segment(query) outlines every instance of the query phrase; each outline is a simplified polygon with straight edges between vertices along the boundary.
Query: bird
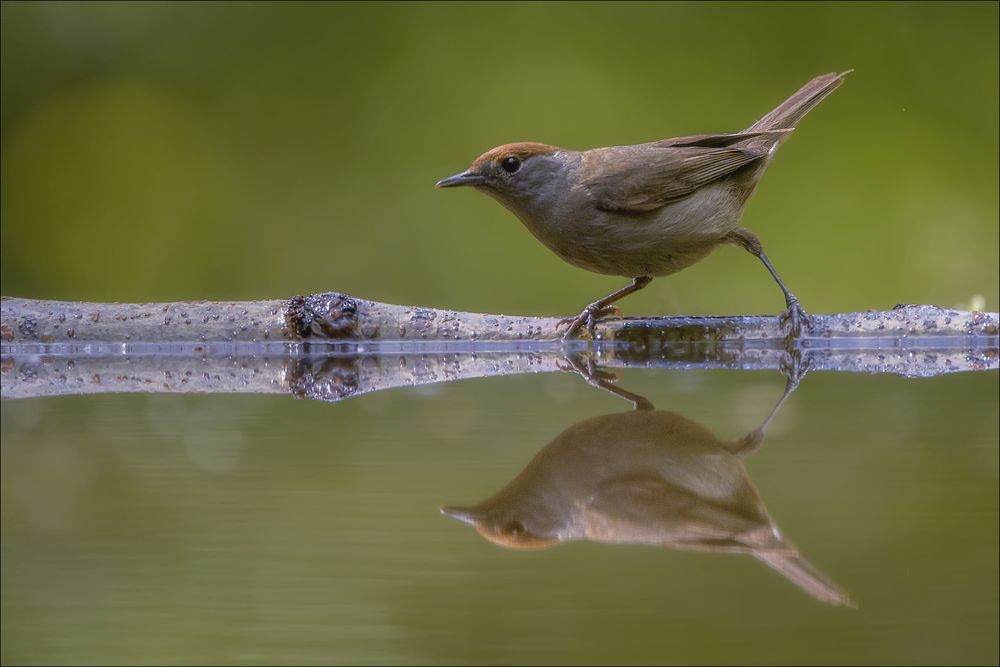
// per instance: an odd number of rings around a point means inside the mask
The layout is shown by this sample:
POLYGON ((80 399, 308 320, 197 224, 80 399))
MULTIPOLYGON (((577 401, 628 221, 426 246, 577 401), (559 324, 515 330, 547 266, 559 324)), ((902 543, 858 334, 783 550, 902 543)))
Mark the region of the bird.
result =
POLYGON ((515 478, 493 496, 471 507, 444 506, 441 513, 471 525, 490 542, 511 549, 543 549, 566 541, 585 540, 609 544, 639 544, 681 550, 749 554, 771 567, 817 600, 834 605, 855 605, 847 592, 803 558, 796 546, 783 536, 764 505, 740 457, 759 447, 766 424, 738 441, 722 441, 703 426, 679 414, 654 408, 640 401, 635 411, 592 417, 571 425, 547 444, 515 478))
POLYGON ((584 326, 592 338, 597 319, 620 311, 613 303, 647 286, 653 278, 673 274, 705 258, 715 248, 726 243, 741 247, 760 259, 784 294, 790 336, 798 337, 807 318, 803 307, 777 274, 756 234, 740 225, 747 202, 779 145, 787 139, 803 117, 841 84, 849 71, 817 76, 743 132, 684 136, 641 144, 596 148, 579 152, 537 142, 519 142, 500 145, 480 155, 467 170, 437 182, 439 188, 467 186, 489 195, 514 214, 537 239, 569 264, 592 272, 629 278, 632 283, 588 305, 577 317, 563 320, 568 327, 562 339, 571 340, 584 326))

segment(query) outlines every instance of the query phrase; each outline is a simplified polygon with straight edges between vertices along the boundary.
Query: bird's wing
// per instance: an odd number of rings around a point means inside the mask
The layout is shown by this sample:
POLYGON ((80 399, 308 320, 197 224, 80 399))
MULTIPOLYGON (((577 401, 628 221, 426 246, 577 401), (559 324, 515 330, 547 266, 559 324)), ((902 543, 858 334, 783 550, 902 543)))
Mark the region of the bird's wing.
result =
POLYGON ((702 135, 666 140, 649 144, 596 149, 583 153, 582 173, 594 175, 582 180, 581 186, 601 211, 642 212, 655 210, 689 195, 696 190, 739 169, 767 155, 767 146, 754 143, 735 147, 729 144, 745 141, 760 135, 751 133, 738 135, 702 135))
POLYGON ((650 146, 697 147, 725 147, 752 139, 761 139, 757 143, 765 143, 769 141, 775 141, 792 132, 795 128, 785 129, 752 131, 732 133, 710 134, 693 135, 661 140, 646 145, 650 146))
POLYGON ((589 537, 606 541, 657 543, 663 545, 724 549, 739 546, 738 536, 757 527, 754 522, 725 504, 701 498, 687 489, 670 483, 655 475, 641 475, 608 480, 600 484, 587 509, 592 529, 601 534, 589 537))

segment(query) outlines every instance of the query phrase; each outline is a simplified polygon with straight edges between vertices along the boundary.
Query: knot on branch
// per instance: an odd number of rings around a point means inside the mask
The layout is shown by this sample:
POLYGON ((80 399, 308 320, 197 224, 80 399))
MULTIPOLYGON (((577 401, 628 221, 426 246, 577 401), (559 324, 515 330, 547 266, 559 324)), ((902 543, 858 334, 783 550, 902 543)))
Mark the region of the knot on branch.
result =
POLYGON ((352 358, 332 357, 333 358, 305 359, 295 360, 287 370, 287 380, 290 391, 295 398, 306 398, 330 402, 340 400, 355 393, 358 389, 359 383, 356 360, 352 358))
POLYGON ((286 322, 291 338, 353 339, 357 337, 358 319, 358 309, 356 300, 338 292, 329 292, 312 295, 307 297, 296 296, 291 299, 286 309, 286 322))

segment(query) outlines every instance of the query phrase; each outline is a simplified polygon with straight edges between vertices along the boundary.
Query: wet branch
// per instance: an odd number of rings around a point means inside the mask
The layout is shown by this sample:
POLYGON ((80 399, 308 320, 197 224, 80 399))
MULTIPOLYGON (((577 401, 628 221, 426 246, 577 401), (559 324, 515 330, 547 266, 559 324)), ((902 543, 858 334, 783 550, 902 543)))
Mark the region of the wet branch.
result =
MULTIPOLYGON (((3 297, 0 318, 0 336, 5 346, 37 344, 140 343, 224 343, 392 341, 557 341, 565 330, 558 318, 505 316, 386 304, 332 292, 280 301, 111 304, 46 301, 3 297)), ((800 343, 846 339, 925 336, 946 337, 997 337, 997 313, 959 311, 932 306, 906 305, 889 310, 808 316, 800 343)), ((595 340, 659 345, 675 342, 717 342, 780 341, 788 335, 788 325, 778 316, 754 316, 609 318, 597 323, 595 340)))
POLYGON ((282 302, 207 302, 164 304, 96 304, 4 299, 2 306, 2 395, 4 399, 91 393, 278 393, 329 401, 391 388, 511 374, 589 370, 583 375, 593 381, 595 371, 624 368, 778 370, 795 379, 808 371, 885 373, 916 377, 998 368, 997 315, 920 306, 898 307, 889 311, 810 316, 807 336, 790 342, 777 316, 627 318, 604 321, 597 327, 597 342, 561 345, 558 319, 476 314, 383 304, 329 293, 282 302))

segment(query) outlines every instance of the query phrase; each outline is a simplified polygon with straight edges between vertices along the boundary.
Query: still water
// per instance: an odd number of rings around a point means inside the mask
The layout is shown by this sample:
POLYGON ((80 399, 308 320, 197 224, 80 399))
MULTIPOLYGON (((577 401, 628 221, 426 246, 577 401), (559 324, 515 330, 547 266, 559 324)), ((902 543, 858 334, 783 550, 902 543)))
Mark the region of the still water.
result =
POLYGON ((591 386, 573 372, 519 374, 395 388, 333 401, 297 400, 287 393, 239 395, 99 394, 4 400, 2 410, 2 655, 3 663, 879 663, 996 662, 998 655, 998 373, 994 370, 919 378, 827 372, 809 373, 771 420, 763 439, 755 432, 782 397, 785 380, 777 371, 632 369, 617 374, 618 396, 591 386))

